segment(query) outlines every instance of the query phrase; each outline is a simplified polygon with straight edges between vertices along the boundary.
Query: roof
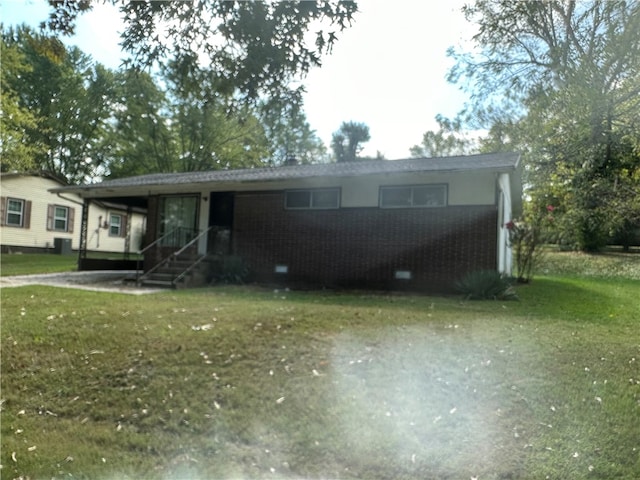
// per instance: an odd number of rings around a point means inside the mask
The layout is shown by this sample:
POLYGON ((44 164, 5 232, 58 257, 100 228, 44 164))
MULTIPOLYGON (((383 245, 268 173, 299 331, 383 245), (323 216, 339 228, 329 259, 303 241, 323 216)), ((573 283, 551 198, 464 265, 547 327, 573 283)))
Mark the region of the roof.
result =
POLYGON ((520 155, 516 153, 496 153, 462 156, 427 158, 414 158, 399 160, 367 160, 337 163, 299 165, 231 170, 219 170, 176 173, 159 173, 108 180, 95 184, 57 188, 51 191, 64 191, 78 193, 90 190, 130 188, 142 187, 221 183, 219 182, 262 182, 320 177, 339 177, 405 173, 431 172, 438 173, 483 170, 502 172, 513 171, 518 167, 520 155))
POLYGON ((35 171, 21 172, 14 171, 10 172, 0 172, 0 178, 9 178, 32 177, 39 177, 53 180, 62 185, 67 186, 69 185, 68 181, 62 177, 52 172, 44 171, 35 171))

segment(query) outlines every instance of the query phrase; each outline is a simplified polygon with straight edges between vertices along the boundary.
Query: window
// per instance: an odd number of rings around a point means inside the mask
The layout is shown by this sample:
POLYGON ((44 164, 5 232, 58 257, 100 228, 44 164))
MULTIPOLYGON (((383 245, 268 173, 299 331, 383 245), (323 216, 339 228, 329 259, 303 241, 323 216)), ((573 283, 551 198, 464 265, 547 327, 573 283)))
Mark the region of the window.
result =
POLYGON ((403 186, 384 186, 380 187, 380 198, 379 200, 381 208, 418 208, 441 207, 447 205, 447 185, 443 184, 435 184, 431 185, 403 186))
POLYGON ((54 213, 54 230, 59 231, 64 231, 64 232, 68 231, 68 208, 60 206, 55 206, 54 213))
POLYGON ((5 226, 29 229, 30 225, 31 201, 3 196, 0 199, 0 225, 5 226))
POLYGON ((200 200, 198 196, 190 195, 184 196, 168 196, 160 198, 159 213, 159 227, 158 236, 162 238, 161 245, 171 247, 180 247, 185 245, 197 235, 197 225, 199 212, 198 207, 200 200))
POLYGON ((117 214, 110 214, 109 231, 109 236, 119 237, 122 236, 122 216, 117 214))
POLYGON ((22 227, 24 218, 24 210, 25 202, 21 200, 9 198, 7 201, 7 209, 6 224, 7 226, 22 227))
POLYGON ((295 190, 285 192, 285 209, 335 209, 339 208, 340 192, 340 188, 331 188, 329 189, 295 190))
POLYGON ((58 205, 49 205, 47 213, 47 228, 49 231, 53 231, 73 233, 74 221, 74 208, 58 205))

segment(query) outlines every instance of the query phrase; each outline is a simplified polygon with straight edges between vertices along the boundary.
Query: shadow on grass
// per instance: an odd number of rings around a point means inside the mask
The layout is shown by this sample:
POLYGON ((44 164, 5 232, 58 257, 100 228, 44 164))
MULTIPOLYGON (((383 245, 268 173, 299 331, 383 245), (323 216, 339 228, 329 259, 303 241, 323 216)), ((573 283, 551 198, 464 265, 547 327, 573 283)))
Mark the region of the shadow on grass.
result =
MULTIPOLYGON (((290 292, 261 290, 258 299, 265 300, 279 300, 298 305, 307 304, 331 305, 336 307, 361 308, 364 314, 372 309, 381 308, 407 312, 416 320, 425 319, 435 320, 439 316, 431 317, 434 310, 442 313, 446 312, 445 320, 457 315, 470 313, 482 316, 535 318, 556 321, 594 322, 604 324, 620 320, 632 320, 640 315, 640 307, 629 300, 637 297, 638 281, 626 279, 609 279, 562 277, 537 277, 529 284, 515 286, 519 301, 475 300, 469 302, 458 295, 444 296, 384 292, 312 291, 301 292, 295 291, 290 292)), ((247 297, 256 298, 256 290, 245 290, 247 297)), ((241 287, 232 291, 237 295, 241 287)))

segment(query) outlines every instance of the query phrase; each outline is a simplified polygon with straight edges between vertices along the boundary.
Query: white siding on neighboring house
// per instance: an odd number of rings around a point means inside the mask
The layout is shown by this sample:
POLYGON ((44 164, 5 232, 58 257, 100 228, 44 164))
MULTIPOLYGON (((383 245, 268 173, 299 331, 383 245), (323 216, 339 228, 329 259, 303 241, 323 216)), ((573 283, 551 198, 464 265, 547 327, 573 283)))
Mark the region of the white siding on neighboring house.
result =
MULTIPOLYGON (((0 203, 0 244, 7 249, 22 247, 44 249, 54 247, 54 239, 58 238, 71 239, 72 250, 79 248, 83 202, 79 196, 69 193, 59 196, 47 190, 61 186, 58 181, 44 176, 8 174, 1 176, 0 203)), ((130 234, 130 252, 134 253, 139 250, 145 226, 145 215, 137 212, 129 213, 125 210, 115 207, 109 207, 96 203, 92 203, 89 210, 87 249, 91 251, 112 252, 124 252, 126 236, 130 234)))
POLYGON ((59 187, 60 183, 52 179, 34 175, 3 175, 1 184, 0 243, 4 246, 43 248, 53 248, 55 238, 71 239, 73 249, 78 248, 79 242, 81 214, 82 208, 80 198, 75 195, 69 194, 62 198, 47 191, 51 188, 59 187), (8 211, 8 207, 16 202, 23 202, 25 206, 24 217, 22 225, 15 225, 8 211))
POLYGON ((145 216, 137 212, 131 212, 118 208, 105 206, 92 202, 89 211, 87 237, 87 249, 91 251, 114 252, 124 252, 126 236, 130 236, 130 253, 136 253, 140 248, 145 228, 145 216))

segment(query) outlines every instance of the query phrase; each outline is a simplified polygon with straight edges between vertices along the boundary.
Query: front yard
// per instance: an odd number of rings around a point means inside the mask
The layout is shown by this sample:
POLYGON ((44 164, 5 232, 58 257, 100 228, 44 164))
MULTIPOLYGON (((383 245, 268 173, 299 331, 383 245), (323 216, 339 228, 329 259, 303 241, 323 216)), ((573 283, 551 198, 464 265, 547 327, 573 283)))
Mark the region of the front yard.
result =
POLYGON ((635 478, 640 470, 640 351, 638 281, 626 273, 602 278, 590 276, 555 276, 552 271, 518 290, 519 302, 463 302, 457 297, 267 290, 248 287, 223 287, 156 294, 141 297, 41 287, 2 289, 1 461, 3 478, 270 478, 571 479, 635 478))

